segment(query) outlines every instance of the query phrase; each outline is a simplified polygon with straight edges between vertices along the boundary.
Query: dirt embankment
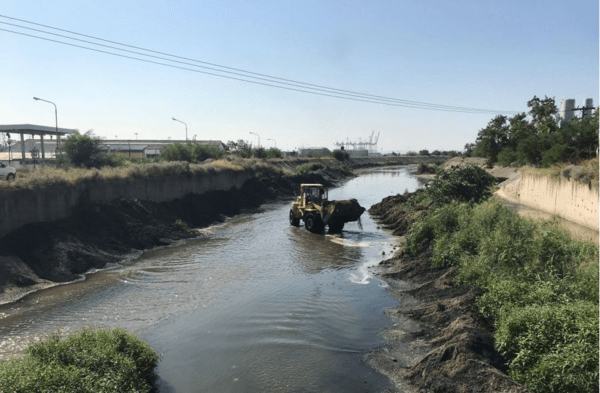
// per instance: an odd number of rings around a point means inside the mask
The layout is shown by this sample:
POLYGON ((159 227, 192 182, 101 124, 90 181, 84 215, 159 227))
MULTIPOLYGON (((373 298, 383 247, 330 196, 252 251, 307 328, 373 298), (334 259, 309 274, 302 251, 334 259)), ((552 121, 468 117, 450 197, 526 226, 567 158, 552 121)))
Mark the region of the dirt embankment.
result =
MULTIPOLYGON (((455 268, 436 268, 429 263, 430 254, 426 252, 418 257, 395 256, 381 263, 377 271, 381 278, 390 285, 390 294, 399 301, 399 306, 386 310, 394 325, 382 333, 388 345, 370 354, 369 359, 372 365, 395 381, 402 389, 417 392, 529 392, 526 388, 510 379, 505 373, 504 359, 494 350, 493 327, 478 311, 476 299, 480 293, 477 289, 455 283, 455 268)), ((429 207, 425 206, 413 206, 405 210, 405 204, 410 194, 387 197, 368 211, 388 229, 392 230, 395 235, 404 236, 411 224, 429 207)))
POLYGON ((241 189, 209 192, 201 195, 189 194, 183 198, 166 202, 120 199, 107 203, 89 201, 80 203, 68 218, 53 221, 27 224, 0 239, 0 304, 13 300, 32 290, 44 288, 57 282, 67 282, 77 279, 84 273, 104 267, 110 263, 121 263, 128 255, 158 246, 166 245, 178 240, 195 237, 199 233, 192 228, 205 227, 246 210, 256 208, 265 201, 280 198, 288 198, 298 190, 300 183, 322 183, 330 186, 335 181, 353 176, 350 169, 339 168, 324 168, 318 171, 296 176, 283 176, 262 171, 260 177, 246 181, 241 189))

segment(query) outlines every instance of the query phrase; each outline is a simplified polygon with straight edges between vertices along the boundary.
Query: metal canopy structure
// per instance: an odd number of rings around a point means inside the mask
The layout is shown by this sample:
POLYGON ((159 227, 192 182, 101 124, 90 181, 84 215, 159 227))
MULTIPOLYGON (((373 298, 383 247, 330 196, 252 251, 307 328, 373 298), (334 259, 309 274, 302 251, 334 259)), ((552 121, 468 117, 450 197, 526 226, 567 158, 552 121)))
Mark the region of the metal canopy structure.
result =
POLYGON ((21 153, 22 161, 24 161, 26 156, 25 147, 25 135, 32 135, 34 139, 37 134, 40 138, 41 146, 41 159, 45 161, 44 136, 48 135, 57 137, 57 146, 60 145, 60 140, 61 136, 73 134, 76 130, 71 129, 25 124, 18 125, 0 125, 0 131, 9 134, 11 133, 20 135, 21 145, 21 153))

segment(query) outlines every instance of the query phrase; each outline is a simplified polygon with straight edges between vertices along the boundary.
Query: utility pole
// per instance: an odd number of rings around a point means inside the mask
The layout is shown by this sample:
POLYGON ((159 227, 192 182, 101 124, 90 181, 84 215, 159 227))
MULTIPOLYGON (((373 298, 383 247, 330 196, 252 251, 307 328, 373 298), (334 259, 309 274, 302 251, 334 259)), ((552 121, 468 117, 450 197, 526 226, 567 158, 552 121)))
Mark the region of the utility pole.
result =
POLYGON ((584 118, 586 114, 585 111, 589 109, 592 110, 597 108, 593 107, 594 106, 588 107, 584 106, 584 107, 577 108, 573 108, 572 111, 582 111, 582 118, 584 118))

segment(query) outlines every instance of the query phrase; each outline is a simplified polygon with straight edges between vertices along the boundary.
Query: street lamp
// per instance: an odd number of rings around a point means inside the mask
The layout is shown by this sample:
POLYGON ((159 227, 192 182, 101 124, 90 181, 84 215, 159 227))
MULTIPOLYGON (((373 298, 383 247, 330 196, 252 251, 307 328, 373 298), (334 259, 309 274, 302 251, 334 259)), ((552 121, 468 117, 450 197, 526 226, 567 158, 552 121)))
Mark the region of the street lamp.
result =
POLYGON ((57 147, 59 146, 60 142, 60 138, 58 132, 57 113, 57 108, 56 104, 50 101, 45 100, 40 98, 34 97, 33 98, 34 100, 39 101, 43 101, 49 103, 50 103, 55 106, 55 126, 57 138, 57 147))
POLYGON ((249 133, 255 135, 258 137, 258 146, 260 149, 260 136, 258 134, 251 132, 249 133))
POLYGON ((9 167, 11 163, 12 156, 11 152, 13 140, 10 138, 10 134, 8 134, 9 136, 8 142, 9 154, 9 167))
POLYGON ((268 139, 269 141, 273 141, 274 143, 275 148, 277 148, 276 141, 272 139, 268 139))
POLYGON ((184 122, 174 118, 173 116, 172 119, 173 120, 184 124, 186 128, 186 136, 185 140, 187 141, 188 137, 187 139, 187 124, 184 122))

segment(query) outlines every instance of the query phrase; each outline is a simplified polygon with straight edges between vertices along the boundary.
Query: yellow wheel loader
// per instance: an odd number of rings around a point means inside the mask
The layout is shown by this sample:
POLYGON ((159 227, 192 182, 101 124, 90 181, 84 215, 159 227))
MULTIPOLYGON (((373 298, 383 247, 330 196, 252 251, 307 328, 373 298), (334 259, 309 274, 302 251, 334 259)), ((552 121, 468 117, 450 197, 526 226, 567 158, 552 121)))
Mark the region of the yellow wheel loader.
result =
POLYGON ((292 203, 289 215, 290 224, 293 226, 299 226, 302 219, 307 230, 314 233, 322 233, 327 225, 329 233, 338 233, 342 231, 345 223, 359 220, 360 217, 365 210, 356 199, 345 200, 341 201, 328 201, 328 189, 321 184, 301 184, 300 189, 300 193, 292 203))

